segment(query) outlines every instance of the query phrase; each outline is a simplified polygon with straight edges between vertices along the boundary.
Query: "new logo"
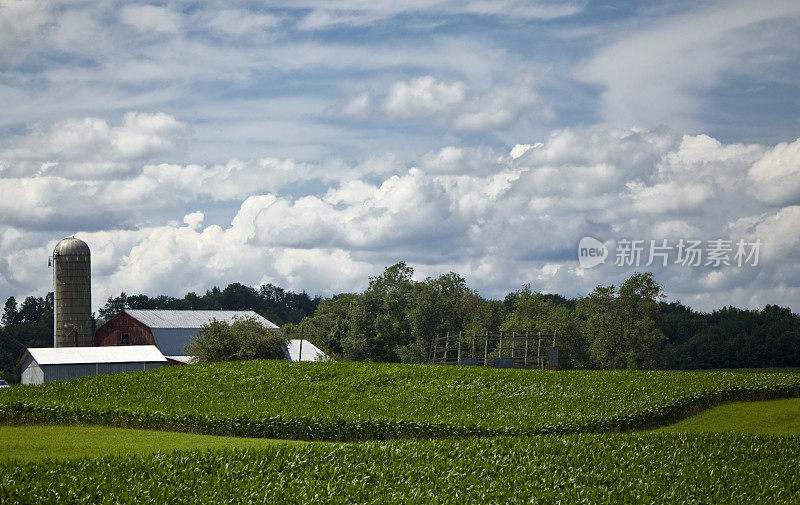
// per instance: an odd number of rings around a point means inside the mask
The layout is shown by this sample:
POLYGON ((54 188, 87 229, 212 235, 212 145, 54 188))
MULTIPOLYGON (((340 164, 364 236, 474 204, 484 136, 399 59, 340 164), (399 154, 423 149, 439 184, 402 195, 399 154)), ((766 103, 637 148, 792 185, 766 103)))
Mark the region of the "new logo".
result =
POLYGON ((581 268, 588 269, 592 268, 600 264, 604 263, 609 253, 608 248, 600 241, 592 237, 583 237, 580 241, 578 247, 578 254, 579 264, 581 268))

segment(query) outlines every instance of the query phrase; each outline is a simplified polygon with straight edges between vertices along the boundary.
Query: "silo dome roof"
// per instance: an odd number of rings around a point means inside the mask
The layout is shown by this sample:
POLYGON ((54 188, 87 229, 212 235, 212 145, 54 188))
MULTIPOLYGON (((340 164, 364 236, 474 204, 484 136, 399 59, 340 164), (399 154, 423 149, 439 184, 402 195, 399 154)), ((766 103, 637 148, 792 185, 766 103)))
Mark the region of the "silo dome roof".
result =
POLYGON ((54 256, 63 255, 90 255, 90 251, 88 245, 83 241, 74 237, 67 237, 58 242, 54 249, 53 254, 54 256))

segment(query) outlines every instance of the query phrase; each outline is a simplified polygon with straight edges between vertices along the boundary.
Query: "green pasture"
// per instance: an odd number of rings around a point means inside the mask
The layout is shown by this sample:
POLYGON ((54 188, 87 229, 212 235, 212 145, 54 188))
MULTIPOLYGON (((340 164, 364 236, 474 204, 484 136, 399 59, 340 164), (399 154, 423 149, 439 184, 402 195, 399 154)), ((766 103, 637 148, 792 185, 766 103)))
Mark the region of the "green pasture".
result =
POLYGON ((161 431, 125 429, 95 426, 63 426, 41 425, 5 426, 0 425, 0 460, 11 459, 22 461, 35 461, 47 458, 70 458, 93 457, 116 455, 140 455, 158 452, 168 453, 174 451, 224 449, 262 449, 277 444, 301 444, 305 442, 250 438, 223 437, 161 431))
POLYGON ((792 398, 769 401, 751 402, 736 402, 720 405, 709 409, 670 425, 661 428, 655 431, 667 433, 686 432, 731 432, 753 434, 782 435, 800 435, 800 398, 792 398))

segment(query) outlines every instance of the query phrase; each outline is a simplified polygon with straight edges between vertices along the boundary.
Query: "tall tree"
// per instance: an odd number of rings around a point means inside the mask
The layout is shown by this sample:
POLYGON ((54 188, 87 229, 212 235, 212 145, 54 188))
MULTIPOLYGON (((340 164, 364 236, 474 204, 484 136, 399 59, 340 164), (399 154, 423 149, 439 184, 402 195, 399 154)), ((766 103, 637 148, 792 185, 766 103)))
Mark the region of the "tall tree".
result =
POLYGON ((106 302, 106 303, 98 312, 99 325, 104 323, 104 322, 109 320, 125 309, 129 307, 127 301, 127 296, 125 292, 121 292, 119 296, 115 297, 109 297, 106 302))
POLYGON ((402 261, 385 269, 381 275, 370 279, 369 287, 353 304, 347 321, 349 329, 347 337, 343 340, 342 345, 345 357, 349 359, 394 362, 400 360, 395 349, 408 343, 410 331, 408 321, 405 316, 409 296, 413 288, 413 269, 402 261))
POLYGON ((620 285, 618 289, 613 286, 599 286, 586 297, 580 299, 577 305, 577 312, 586 319, 585 333, 588 337, 591 357, 595 365, 601 368, 627 368, 631 369, 652 368, 659 364, 659 350, 666 337, 657 326, 658 302, 664 297, 661 285, 654 280, 650 272, 634 274, 620 285))
POLYGON ((12 327, 20 324, 20 318, 15 297, 11 296, 6 301, 4 306, 4 310, 2 318, 2 322, 4 326, 8 327, 12 327))
POLYGON ((0 328, 0 377, 12 383, 19 382, 19 371, 17 364, 26 347, 49 347, 53 345, 53 295, 51 291, 44 298, 28 296, 23 302, 20 309, 16 312, 16 302, 6 303, 6 310, 4 314, 4 320, 8 319, 12 324, 0 328))
POLYGON ((479 297, 467 287, 465 279, 453 271, 435 278, 430 277, 421 282, 415 282, 409 296, 406 312, 410 333, 408 343, 398 346, 395 351, 402 362, 417 363, 427 361, 430 348, 431 339, 435 336, 462 332, 471 319, 479 315, 472 312, 481 301, 479 297))
MULTIPOLYGON (((43 317, 48 308, 46 299, 32 296, 27 296, 20 307, 18 315, 20 324, 40 321, 43 317)), ((50 305, 50 309, 52 310, 52 305, 50 305)))

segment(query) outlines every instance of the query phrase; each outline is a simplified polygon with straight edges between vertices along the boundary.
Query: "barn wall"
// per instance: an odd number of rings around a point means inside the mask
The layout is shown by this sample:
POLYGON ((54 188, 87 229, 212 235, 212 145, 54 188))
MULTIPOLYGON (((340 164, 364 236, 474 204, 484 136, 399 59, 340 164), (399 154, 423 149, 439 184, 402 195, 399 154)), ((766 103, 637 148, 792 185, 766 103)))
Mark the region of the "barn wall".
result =
POLYGON ((84 376, 105 375, 150 370, 161 367, 165 363, 159 362, 133 362, 131 363, 112 363, 80 364, 46 365, 41 367, 44 372, 44 382, 52 382, 71 379, 84 376))
POLYGON ((29 385, 42 384, 44 381, 44 373, 38 364, 29 356, 21 368, 21 383, 24 385, 29 385))
POLYGON ((93 342, 93 346, 141 345, 156 345, 152 331, 146 326, 124 312, 122 312, 97 329, 93 342), (128 340, 125 344, 123 336, 128 334, 128 340))
POLYGON ((79 377, 95 375, 95 364, 62 364, 60 365, 42 365, 41 367, 44 373, 44 382, 52 382, 66 380, 79 377))
POLYGON ((98 364, 97 373, 99 375, 142 371, 149 370, 163 366, 163 363, 149 362, 136 362, 132 363, 102 363, 98 364))
POLYGON ((155 344, 165 356, 178 355, 185 355, 184 347, 190 343, 192 337, 196 337, 199 328, 157 328, 151 331, 155 339, 155 344))

